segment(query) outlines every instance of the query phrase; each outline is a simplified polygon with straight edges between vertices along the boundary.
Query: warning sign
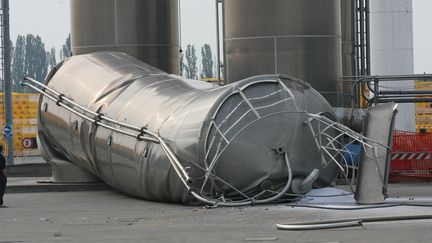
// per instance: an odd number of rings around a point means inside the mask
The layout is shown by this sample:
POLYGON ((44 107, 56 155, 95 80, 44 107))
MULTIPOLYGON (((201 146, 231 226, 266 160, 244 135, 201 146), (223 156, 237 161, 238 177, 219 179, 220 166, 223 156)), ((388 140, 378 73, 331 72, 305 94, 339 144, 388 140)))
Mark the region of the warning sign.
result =
POLYGON ((22 143, 23 147, 29 149, 27 148, 32 148, 33 146, 33 142, 31 138, 24 138, 22 141, 22 143))

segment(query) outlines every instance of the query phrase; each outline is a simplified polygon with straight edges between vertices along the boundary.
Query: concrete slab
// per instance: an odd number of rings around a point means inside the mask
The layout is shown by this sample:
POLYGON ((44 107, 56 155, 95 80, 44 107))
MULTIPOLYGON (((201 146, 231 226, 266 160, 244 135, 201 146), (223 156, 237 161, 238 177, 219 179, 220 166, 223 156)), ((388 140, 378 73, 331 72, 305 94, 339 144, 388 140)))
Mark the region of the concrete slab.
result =
MULTIPOLYGON (((0 234, 2 242, 432 242, 432 220, 405 221, 376 223, 368 223, 363 228, 359 227, 339 229, 304 231, 281 231, 276 229, 276 224, 298 221, 308 221, 322 219, 349 218, 364 216, 378 216, 427 214, 432 212, 431 207, 410 207, 404 206, 388 208, 357 210, 328 210, 304 208, 292 208, 284 204, 248 207, 207 209, 202 207, 194 207, 145 201, 129 197, 115 191, 16 193, 7 193, 4 201, 9 207, 0 209, 0 234)), ((409 186, 408 191, 414 191, 409 186)))
POLYGON ((9 177, 6 190, 7 193, 19 193, 42 192, 61 192, 84 191, 93 191, 114 190, 104 183, 100 182, 96 183, 53 183, 50 177, 9 177))
POLYGON ((31 163, 27 164, 20 164, 9 166, 8 167, 8 173, 9 177, 51 177, 52 173, 52 168, 50 163, 36 163, 32 164, 31 163))
POLYGON ((14 157, 14 165, 31 164, 43 164, 47 163, 46 161, 41 158, 43 157, 37 156, 27 156, 23 157, 14 157))

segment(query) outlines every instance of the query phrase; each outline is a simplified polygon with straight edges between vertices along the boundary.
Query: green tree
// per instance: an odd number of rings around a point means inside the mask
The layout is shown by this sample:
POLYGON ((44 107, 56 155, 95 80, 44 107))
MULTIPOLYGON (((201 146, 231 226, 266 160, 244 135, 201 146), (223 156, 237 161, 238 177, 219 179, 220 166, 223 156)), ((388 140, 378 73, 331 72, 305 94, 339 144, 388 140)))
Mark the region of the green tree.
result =
POLYGON ((63 60, 72 55, 71 44, 71 35, 69 34, 66 40, 64 45, 63 45, 61 50, 60 53, 60 60, 63 60))
POLYGON ((30 88, 21 86, 20 83, 24 76, 28 76, 40 81, 44 80, 47 74, 48 68, 54 66, 56 62, 55 49, 53 48, 47 53, 45 49, 45 45, 40 37, 28 33, 26 36, 18 35, 12 57, 11 67, 12 89, 16 92, 34 92, 30 88))
POLYGON ((201 48, 202 62, 202 69, 201 78, 205 78, 204 79, 208 78, 212 78, 214 77, 213 68, 213 64, 212 53, 211 48, 209 44, 203 44, 205 45, 201 48))
POLYGON ((14 55, 14 53, 15 49, 12 41, 10 39, 9 41, 10 51, 11 63, 14 55))
POLYGON ((187 49, 185 55, 186 60, 187 64, 185 66, 185 70, 186 78, 193 79, 198 79, 197 73, 198 73, 197 63, 197 59, 195 47, 196 46, 188 44, 187 47, 187 49))
POLYGON ((185 68, 184 59, 184 54, 185 53, 181 52, 180 57, 180 76, 183 76, 185 68))
POLYGON ((25 74, 25 67, 24 69, 25 61, 25 52, 26 40, 24 36, 18 35, 12 57, 11 71, 12 85, 12 90, 16 92, 20 91, 21 87, 19 83, 21 81, 25 74))
POLYGON ((51 51, 46 52, 46 56, 48 68, 48 70, 50 70, 54 67, 55 67, 57 63, 56 56, 56 51, 54 47, 49 50, 51 51))
MULTIPOLYGON (((26 35, 25 55, 24 70, 26 75, 32 77, 37 80, 43 81, 47 73, 48 67, 45 48, 44 44, 39 36, 35 36, 31 34, 26 35)), ((28 87, 23 91, 32 91, 28 87)))

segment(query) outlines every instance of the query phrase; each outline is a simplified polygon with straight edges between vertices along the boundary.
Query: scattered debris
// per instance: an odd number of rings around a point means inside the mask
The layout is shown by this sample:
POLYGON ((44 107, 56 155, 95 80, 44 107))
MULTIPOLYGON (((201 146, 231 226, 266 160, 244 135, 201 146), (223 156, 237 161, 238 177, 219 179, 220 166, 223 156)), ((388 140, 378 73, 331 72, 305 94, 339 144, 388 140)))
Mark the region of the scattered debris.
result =
POLYGON ((278 239, 278 237, 252 237, 248 238, 245 238, 244 241, 277 241, 278 239))

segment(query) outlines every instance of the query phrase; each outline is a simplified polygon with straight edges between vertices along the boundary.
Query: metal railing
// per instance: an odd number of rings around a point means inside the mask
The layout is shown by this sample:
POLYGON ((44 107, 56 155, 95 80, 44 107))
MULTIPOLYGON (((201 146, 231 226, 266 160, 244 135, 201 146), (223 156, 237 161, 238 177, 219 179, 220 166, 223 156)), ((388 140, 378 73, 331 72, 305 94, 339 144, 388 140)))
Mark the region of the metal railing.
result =
POLYGON ((95 112, 76 103, 64 95, 40 82, 25 76, 22 85, 28 86, 56 103, 57 105, 62 107, 74 114, 94 124, 119 133, 136 138, 136 140, 154 142, 160 144, 167 156, 171 164, 180 178, 181 180, 188 190, 190 189, 189 185, 192 181, 185 169, 168 146, 159 135, 151 131, 144 127, 140 128, 126 123, 117 121, 111 118, 107 117, 101 113, 95 112), (122 130, 125 128, 130 130, 133 132, 122 130), (119 126, 121 128, 116 128, 115 126, 119 126))

